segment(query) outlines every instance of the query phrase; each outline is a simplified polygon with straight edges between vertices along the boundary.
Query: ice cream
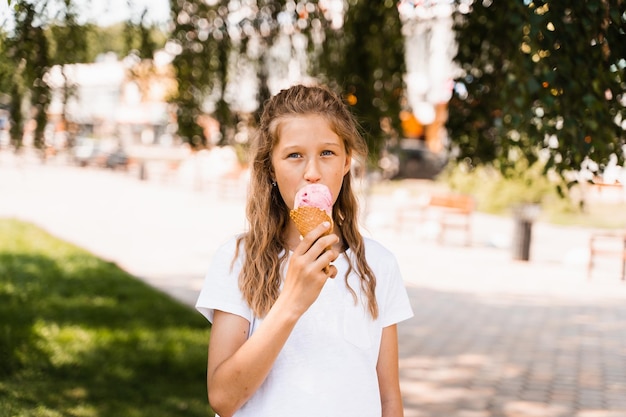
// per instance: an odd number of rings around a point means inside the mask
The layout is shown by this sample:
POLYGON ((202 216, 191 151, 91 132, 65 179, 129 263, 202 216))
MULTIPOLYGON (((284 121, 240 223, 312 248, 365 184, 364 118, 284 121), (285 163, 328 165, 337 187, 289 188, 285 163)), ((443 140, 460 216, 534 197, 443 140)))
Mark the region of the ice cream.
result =
POLYGON ((309 206, 318 208, 323 210, 330 216, 332 216, 332 196, 328 187, 322 184, 308 184, 300 189, 296 194, 294 201, 294 210, 302 206, 309 206))
MULTIPOLYGON (((308 184, 300 189, 296 194, 294 201, 294 209, 290 211, 290 216, 295 223, 301 235, 304 236, 324 221, 328 221, 332 225, 332 195, 328 187, 322 184, 308 184)), ((332 233, 332 227, 330 227, 327 234, 332 233)))

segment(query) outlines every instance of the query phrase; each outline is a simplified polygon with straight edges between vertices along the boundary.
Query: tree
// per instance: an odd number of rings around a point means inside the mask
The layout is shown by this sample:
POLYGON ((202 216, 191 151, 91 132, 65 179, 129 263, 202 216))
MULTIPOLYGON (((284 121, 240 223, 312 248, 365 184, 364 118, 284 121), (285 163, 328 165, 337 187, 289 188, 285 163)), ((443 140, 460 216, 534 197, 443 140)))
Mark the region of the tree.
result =
MULTIPOLYGON (((0 28, 0 92, 6 92, 10 98, 11 136, 14 144, 18 149, 21 145, 25 124, 31 117, 35 117, 34 145, 39 148, 43 148, 43 136, 47 121, 47 108, 51 99, 51 91, 45 77, 50 68, 55 65, 93 62, 98 54, 112 50, 120 55, 125 56, 131 49, 136 51, 140 57, 151 57, 154 50, 164 42, 163 34, 157 27, 146 25, 144 12, 139 23, 133 22, 115 27, 101 28, 89 23, 83 24, 79 22, 76 0, 15 0, 9 3, 13 12, 11 30, 0 28), (122 29, 126 29, 126 37, 122 29)), ((74 88, 67 76, 64 85, 64 104, 74 92, 74 88)))
POLYGON ((125 56, 131 53, 135 53, 141 59, 152 60, 157 50, 163 47, 166 41, 163 33, 155 23, 150 23, 148 17, 148 9, 146 6, 137 17, 133 17, 124 23, 124 43, 125 51, 120 55, 125 56))
MULTIPOLYGON (((66 1, 65 6, 54 19, 57 23, 50 26, 48 32, 48 38, 51 44, 50 51, 50 64, 62 66, 61 74, 64 80, 62 90, 62 103, 63 107, 62 116, 62 124, 67 127, 67 123, 68 117, 66 103, 76 92, 77 87, 72 79, 66 72, 66 63, 89 62, 89 58, 90 47, 89 38, 84 34, 95 30, 92 24, 82 25, 78 22, 78 15, 73 2, 66 1)), ((67 138, 70 146, 74 144, 74 133, 73 129, 67 129, 68 136, 67 138)))
POLYGON ((14 74, 16 70, 16 64, 13 60, 3 59, 1 57, 6 57, 8 52, 7 42, 8 38, 8 34, 0 30, 0 91, 0 95, 5 94, 10 91, 12 82, 11 83, 12 74, 14 74))
POLYGON ((271 95, 270 78, 277 69, 273 53, 280 39, 289 38, 288 53, 294 48, 293 38, 303 36, 312 43, 314 28, 313 21, 319 20, 319 10, 314 1, 287 1, 265 0, 242 2, 235 0, 218 0, 211 1, 187 0, 170 3, 175 22, 170 47, 179 50, 173 63, 177 71, 178 95, 173 100, 178 109, 178 131, 182 138, 196 147, 204 147, 208 145, 197 120, 204 113, 211 113, 219 120, 223 143, 231 141, 239 115, 247 112, 257 115, 261 104, 271 95), (233 91, 244 82, 253 84, 256 91, 256 103, 245 103, 246 110, 238 110, 240 98, 233 91))
MULTIPOLYGON (((4 88, 9 80, 11 128, 12 141, 17 148, 21 147, 25 123, 33 116, 36 123, 33 138, 34 146, 41 149, 44 145, 44 132, 47 122, 47 112, 51 97, 51 92, 45 78, 48 71, 53 65, 78 62, 85 58, 87 49, 83 27, 77 23, 77 18, 72 0, 65 0, 61 2, 46 1, 38 2, 23 0, 12 1, 14 27, 11 33, 4 33, 5 38, 4 51, 1 68, 16 63, 10 78, 4 74, 0 85, 4 88), (51 13, 50 9, 56 10, 56 14, 51 13)), ((66 89, 65 93, 66 97, 71 93, 71 89, 66 89)))
POLYGON ((12 78, 13 83, 10 94, 12 103, 10 113, 12 121, 11 134, 13 142, 19 147, 21 142, 23 127, 23 118, 22 110, 23 100, 28 99, 37 124, 33 133, 34 145, 38 148, 43 147, 43 134, 46 122, 46 110, 50 100, 50 92, 44 80, 44 76, 50 65, 48 46, 48 41, 42 27, 36 24, 38 15, 38 11, 35 5, 28 2, 18 0, 14 6, 15 26, 15 35, 6 40, 7 57, 18 64, 12 78))
POLYGON ((545 172, 552 171, 571 179, 570 172, 578 172, 586 159, 599 163, 599 170, 613 154, 623 164, 626 150, 625 70, 626 64, 626 2, 622 0, 599 0, 571 1, 525 0, 512 2, 492 1, 473 2, 470 13, 457 12, 455 17, 458 51, 455 61, 464 73, 456 81, 455 93, 450 103, 448 126, 454 154, 458 160, 468 161, 473 165, 494 165, 505 175, 514 175, 516 159, 525 159, 529 165, 537 161, 543 164, 545 172))
POLYGON ((394 1, 385 0, 375 7, 363 0, 351 0, 348 7, 343 25, 336 29, 328 25, 326 29, 326 37, 319 59, 317 75, 326 80, 340 92, 352 107, 362 126, 370 153, 370 159, 376 161, 387 136, 400 130, 400 123, 399 119, 401 98, 404 93, 403 76, 405 71, 404 52, 404 42, 398 10, 394 1), (391 132, 382 128, 385 121, 389 122, 391 132))
MULTIPOLYGON (((0 96, 1 100, 0 105, 5 109, 9 110, 10 115, 14 110, 14 103, 20 103, 23 96, 23 92, 21 86, 13 80, 18 72, 19 64, 8 58, 10 49, 8 43, 8 34, 0 30, 0 96)), ((13 133, 17 126, 21 127, 22 123, 21 117, 21 112, 17 112, 18 120, 13 115, 13 123, 11 126, 11 137, 13 137, 13 133)))
POLYGON ((173 63, 176 73, 178 88, 177 95, 170 100, 176 105, 177 113, 178 133, 184 141, 195 147, 206 147, 206 139, 198 122, 202 112, 203 103, 211 94, 212 90, 225 82, 226 76, 225 68, 229 39, 225 24, 227 17, 227 8, 220 4, 210 7, 204 2, 182 1, 178 2, 174 1, 170 5, 174 19, 174 28, 172 32, 168 47, 176 52, 173 63))
POLYGON ((272 79, 280 78, 279 72, 285 65, 284 59, 297 59, 303 52, 306 56, 303 71, 329 84, 352 105, 364 131, 372 155, 376 156, 385 138, 381 124, 390 120, 391 130, 399 124, 400 99, 403 90, 402 75, 404 70, 403 39, 400 30, 401 26, 395 2, 388 0, 375 7, 363 1, 351 0, 343 18, 336 24, 336 18, 327 7, 330 2, 260 0, 248 2, 229 0, 200 1, 188 0, 171 3, 175 24, 172 40, 179 52, 174 60, 179 86, 178 95, 174 100, 178 108, 179 134, 195 146, 207 146, 197 122, 207 98, 214 103, 212 112, 220 122, 224 141, 229 141, 227 131, 237 123, 237 112, 233 110, 233 102, 228 93, 228 84, 242 81, 238 73, 243 66, 253 68, 257 91, 255 114, 257 118, 262 104, 287 77, 272 85, 272 79))

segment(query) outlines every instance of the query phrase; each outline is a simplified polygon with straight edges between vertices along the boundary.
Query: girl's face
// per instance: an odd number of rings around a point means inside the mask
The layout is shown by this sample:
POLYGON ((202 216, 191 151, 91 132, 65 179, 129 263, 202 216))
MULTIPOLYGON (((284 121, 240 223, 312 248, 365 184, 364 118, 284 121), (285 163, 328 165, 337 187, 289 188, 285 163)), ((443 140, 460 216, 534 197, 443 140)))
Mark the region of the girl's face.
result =
POLYGON ((304 115, 302 116, 290 116, 281 120, 277 131, 278 141, 274 147, 271 158, 274 171, 273 175, 282 197, 289 209, 293 209, 295 195, 300 188, 311 183, 320 183, 326 185, 330 190, 335 203, 341 189, 343 178, 350 170, 351 157, 346 151, 343 140, 331 130, 329 123, 322 116, 314 115, 304 115))

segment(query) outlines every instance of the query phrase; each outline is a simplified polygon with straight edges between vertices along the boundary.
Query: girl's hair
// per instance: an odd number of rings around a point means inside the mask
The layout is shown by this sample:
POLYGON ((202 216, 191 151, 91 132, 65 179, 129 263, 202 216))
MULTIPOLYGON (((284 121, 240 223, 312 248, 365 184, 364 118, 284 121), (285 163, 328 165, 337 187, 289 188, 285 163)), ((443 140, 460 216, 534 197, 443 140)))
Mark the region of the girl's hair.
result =
MULTIPOLYGON (((283 233, 290 219, 289 211, 276 186, 272 185, 272 152, 278 141, 277 133, 280 121, 288 117, 308 115, 320 115, 328 122, 330 127, 343 141, 347 153, 353 157, 357 155, 365 159, 367 148, 352 114, 338 96, 325 87, 296 85, 279 93, 266 101, 252 149, 252 164, 246 211, 250 230, 238 238, 237 253, 243 240, 245 258, 239 280, 239 286, 247 303, 258 317, 264 317, 279 295, 281 282, 281 269, 288 256, 288 249, 283 233)), ((369 312, 374 319, 378 317, 378 307, 375 296, 376 279, 366 260, 364 243, 358 227, 358 204, 351 185, 351 172, 344 175, 342 187, 333 209, 333 220, 340 228, 345 245, 353 252, 356 266, 348 256, 350 266, 345 278, 355 269, 360 279, 361 290, 367 299, 369 312)), ((356 292, 348 286, 356 301, 356 292)))

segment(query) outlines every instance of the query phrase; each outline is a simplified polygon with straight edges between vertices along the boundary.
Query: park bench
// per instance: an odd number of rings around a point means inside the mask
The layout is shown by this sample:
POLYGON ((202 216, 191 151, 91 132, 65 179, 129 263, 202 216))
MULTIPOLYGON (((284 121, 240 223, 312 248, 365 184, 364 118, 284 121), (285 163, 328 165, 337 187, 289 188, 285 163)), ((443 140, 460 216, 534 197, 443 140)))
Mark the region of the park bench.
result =
POLYGON ((607 256, 621 258, 621 280, 626 281, 626 230, 621 231, 593 232, 590 237, 589 242, 588 279, 591 279, 592 270, 594 266, 594 262, 598 256, 607 256))
POLYGON ((626 190, 623 184, 618 181, 612 182, 606 182, 600 179, 594 179, 591 183, 585 184, 587 191, 586 197, 592 200, 601 201, 607 203, 614 203, 621 204, 626 203, 626 190))
POLYGON ((475 205, 474 197, 466 194, 444 193, 439 194, 432 194, 414 204, 404 204, 398 209, 396 226, 401 229, 404 229, 409 221, 414 218, 420 223, 432 221, 436 222, 438 226, 438 242, 443 243, 446 233, 451 229, 459 229, 463 231, 465 235, 465 245, 471 245, 471 229, 472 215, 475 205))

